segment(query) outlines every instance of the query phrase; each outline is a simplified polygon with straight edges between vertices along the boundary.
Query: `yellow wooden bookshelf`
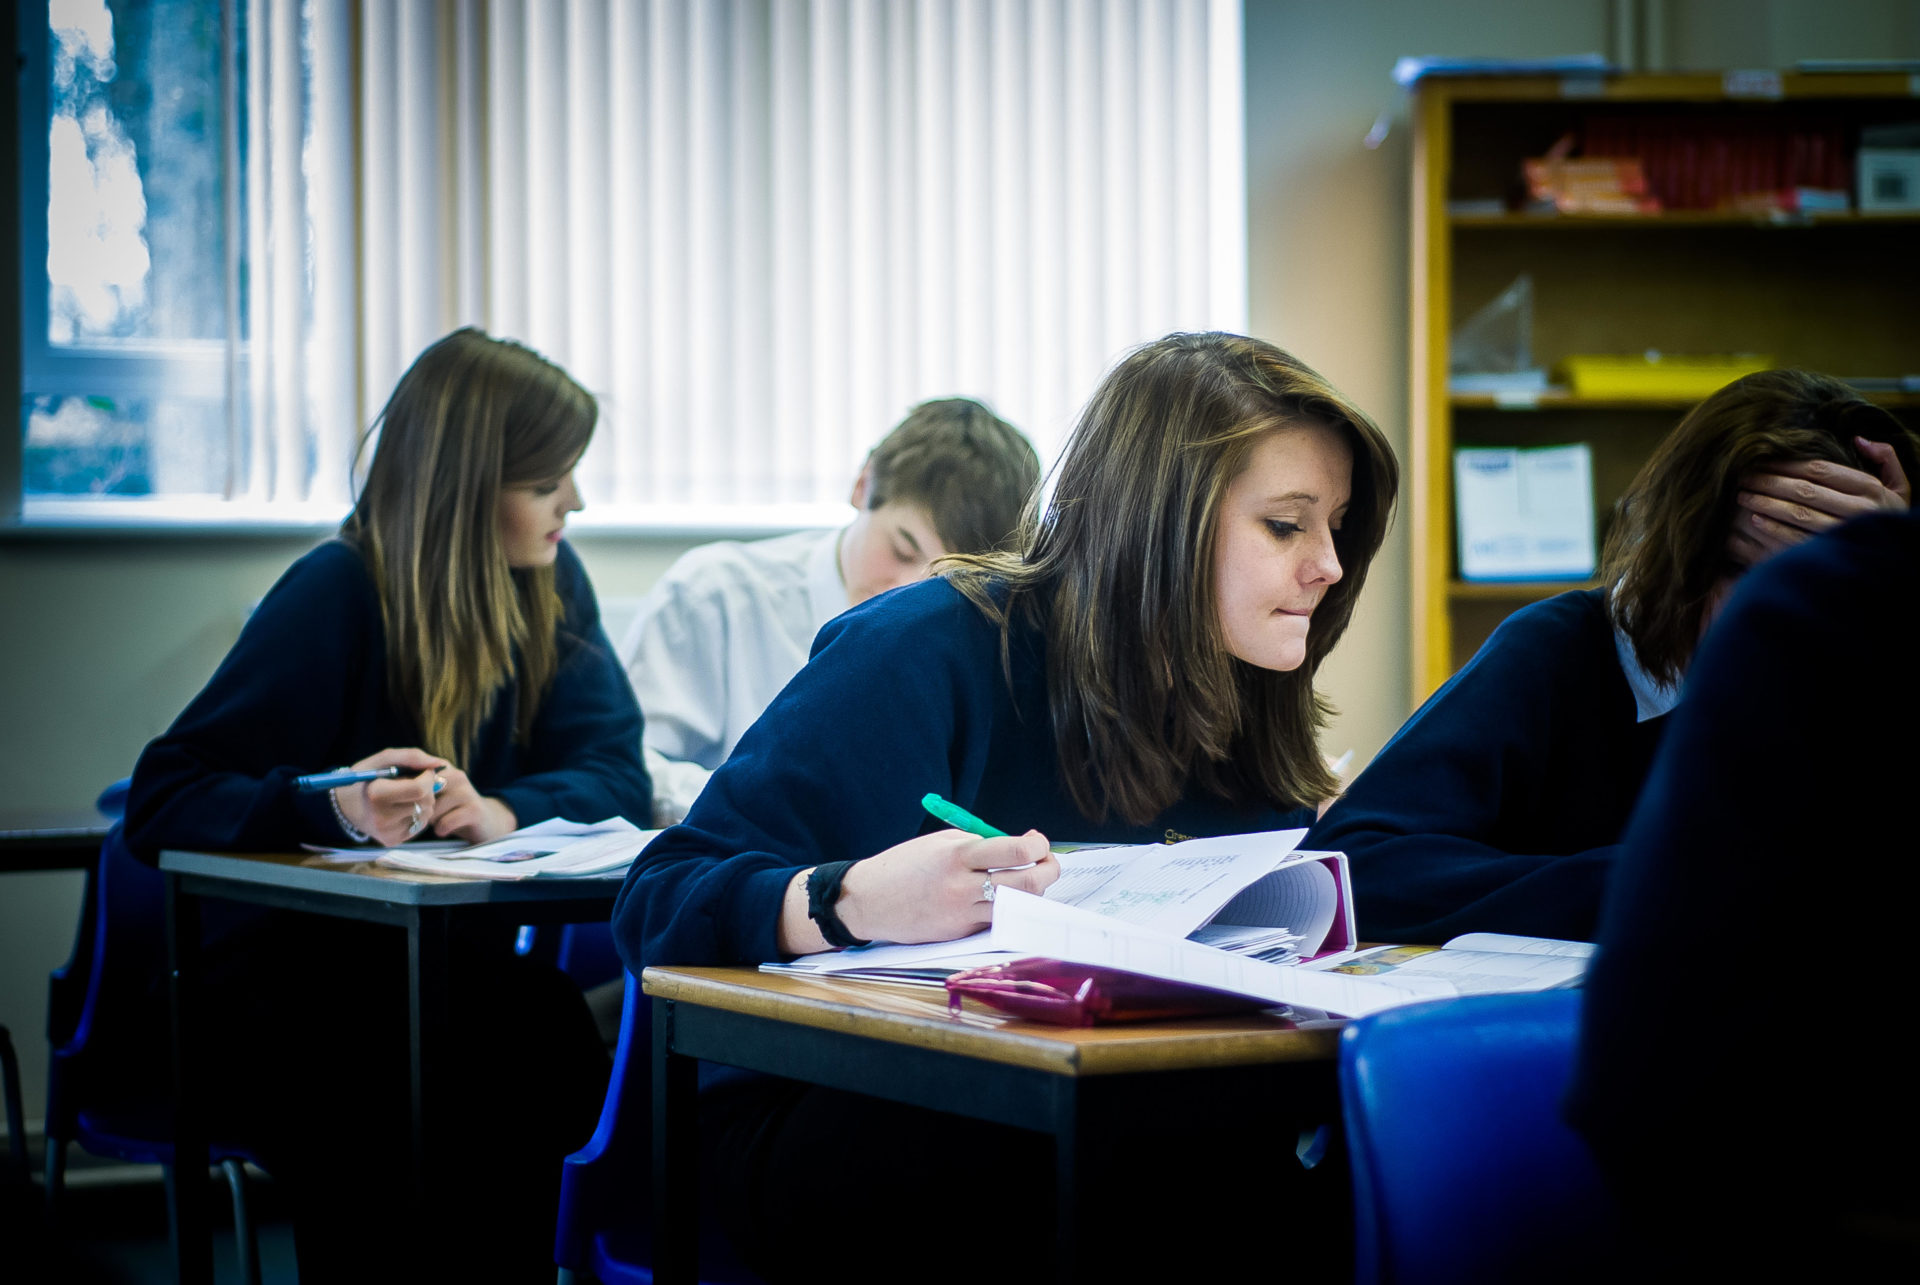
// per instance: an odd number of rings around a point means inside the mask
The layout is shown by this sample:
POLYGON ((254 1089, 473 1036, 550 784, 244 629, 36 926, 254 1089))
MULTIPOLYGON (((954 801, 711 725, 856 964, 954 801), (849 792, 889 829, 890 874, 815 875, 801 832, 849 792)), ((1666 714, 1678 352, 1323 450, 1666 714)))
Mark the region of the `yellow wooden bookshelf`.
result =
MULTIPOLYGON (((1920 121, 1920 76, 1782 74, 1755 98, 1752 80, 1704 73, 1583 78, 1431 78, 1417 86, 1413 107, 1410 489, 1413 700, 1423 699, 1466 661, 1504 617, 1525 603, 1592 582, 1470 582, 1459 577, 1453 503, 1454 447, 1591 444, 1599 536, 1613 504, 1657 443, 1690 406, 1682 400, 1578 397, 1560 388, 1534 394, 1450 394, 1448 353, 1453 330, 1524 272, 1534 281, 1532 342, 1536 364, 1549 368, 1575 353, 1770 354, 1777 362, 1846 377, 1911 376, 1920 365, 1920 214, 1753 215, 1685 210, 1650 215, 1590 216, 1487 212, 1484 205, 1513 197, 1523 159, 1540 154, 1597 110, 1726 121, 1795 111, 1837 121, 1855 138, 1864 126, 1920 121)), ((1920 411, 1920 391, 1868 393, 1906 417, 1920 411)))

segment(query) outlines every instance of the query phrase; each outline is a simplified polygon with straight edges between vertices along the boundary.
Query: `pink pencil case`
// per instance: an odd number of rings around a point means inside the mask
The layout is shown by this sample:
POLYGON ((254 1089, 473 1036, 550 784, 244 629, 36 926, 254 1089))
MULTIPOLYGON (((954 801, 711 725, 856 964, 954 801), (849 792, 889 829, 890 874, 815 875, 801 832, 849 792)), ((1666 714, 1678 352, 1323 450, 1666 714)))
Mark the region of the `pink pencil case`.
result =
POLYGON ((946 979, 951 1011, 958 1014, 963 997, 974 999, 1017 1017, 1061 1025, 1078 1026, 1246 1012, 1271 1006, 1257 999, 1111 968, 1037 957, 960 971, 946 979))

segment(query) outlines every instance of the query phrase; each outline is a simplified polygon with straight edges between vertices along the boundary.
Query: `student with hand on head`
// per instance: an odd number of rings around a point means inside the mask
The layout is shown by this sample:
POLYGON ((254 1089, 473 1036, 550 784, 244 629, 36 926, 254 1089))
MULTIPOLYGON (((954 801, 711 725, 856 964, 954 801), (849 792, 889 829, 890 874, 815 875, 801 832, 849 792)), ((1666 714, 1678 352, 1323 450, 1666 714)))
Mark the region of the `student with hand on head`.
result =
MULTIPOLYGON (((1048 504, 1014 551, 949 559, 933 578, 862 604, 823 629, 812 659, 746 734, 681 825, 668 830, 635 862, 615 909, 614 932, 628 966, 776 961, 865 940, 913 942, 958 938, 986 926, 998 886, 1041 892, 1060 872, 1048 839, 1135 843, 1307 825, 1334 783, 1315 742, 1327 710, 1313 690, 1314 673, 1346 627, 1395 500, 1398 466, 1377 427, 1314 372, 1268 343, 1225 334, 1176 334, 1131 352, 1103 380, 1068 441, 1048 504), (1010 833, 982 840, 935 823, 920 803, 932 791, 1010 833)), ((932 1190, 1010 1210, 980 1229, 997 1244, 992 1275, 1041 1269, 1050 1239, 1048 1150, 1036 1136, 786 1081, 736 1077, 703 1093, 702 1141, 718 1207, 741 1216, 735 1232, 750 1260, 777 1280, 853 1275, 979 1276, 981 1261, 924 1244, 924 1196, 932 1190), (842 1224, 848 1198, 860 1207, 861 1230, 823 1239, 820 1227, 842 1224), (890 1236, 912 1234, 911 1269, 889 1257, 890 1236)), ((1194 1211, 1180 1193, 1153 1193, 1167 1236, 1118 1236, 1136 1265, 1175 1253, 1203 1220, 1271 1184, 1221 1182, 1194 1211)), ((1146 1122, 1126 1143, 1128 1162, 1187 1147, 1146 1122)))
MULTIPOLYGON (((406 372, 383 411, 365 486, 339 535, 297 561, 263 599, 208 685, 138 760, 126 808, 126 842, 142 858, 165 847, 223 851, 291 851, 303 844, 392 846, 424 833, 481 842, 548 818, 646 817, 651 788, 639 758, 640 714, 602 628, 587 574, 562 537, 568 514, 582 507, 572 473, 595 428, 597 404, 567 373, 522 346, 463 329, 431 345, 406 372), (402 768, 399 777, 305 794, 294 778, 343 766, 402 768)), ((217 1128, 260 1145, 278 1182, 292 1191, 302 1280, 345 1279, 391 1251, 366 1184, 407 1136, 408 1016, 404 936, 393 929, 274 911, 226 923, 207 941, 207 1030, 233 1043, 208 1060, 217 1128)), ((557 971, 514 956, 505 936, 454 941, 453 1047, 444 1064, 487 1069, 433 1087, 442 1118, 477 1122, 447 1135, 460 1154, 439 1159, 501 1211, 485 1240, 447 1237, 447 1269, 549 1271, 559 1161, 589 1135, 609 1065, 578 989, 557 971)))
POLYGON ((872 450, 853 485, 854 522, 837 530, 804 532, 748 543, 725 541, 694 548, 677 561, 650 591, 620 647, 620 657, 646 715, 645 758, 655 788, 654 822, 662 826, 682 820, 712 773, 807 659, 819 629, 838 614, 880 593, 924 578, 934 560, 951 553, 984 553, 1007 543, 1039 482, 1038 460, 1031 443, 977 400, 950 398, 921 402, 872 450))
POLYGON ((1600 588, 1563 594, 1514 612, 1465 667, 1422 706, 1309 835, 1306 846, 1348 853, 1361 936, 1381 940, 1435 942, 1475 929, 1590 940, 1620 840, 1701 640, 1739 576, 1772 555, 1863 513, 1908 507, 1920 437, 1836 379, 1794 369, 1748 375, 1704 400, 1660 445, 1618 503, 1603 551, 1600 588))

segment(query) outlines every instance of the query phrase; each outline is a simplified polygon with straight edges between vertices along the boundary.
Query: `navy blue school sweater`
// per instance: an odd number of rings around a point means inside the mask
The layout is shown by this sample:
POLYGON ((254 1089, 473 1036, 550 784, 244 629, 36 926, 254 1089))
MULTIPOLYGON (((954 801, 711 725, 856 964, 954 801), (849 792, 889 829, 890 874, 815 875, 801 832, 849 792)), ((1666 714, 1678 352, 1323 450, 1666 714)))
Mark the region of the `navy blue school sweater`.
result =
POLYGON ((1920 1206, 1920 1114, 1909 1047, 1913 1004, 1912 919, 1920 897, 1920 851, 1911 804, 1920 776, 1920 698, 1913 683, 1920 619, 1920 513, 1863 517, 1769 560, 1743 578, 1689 670, 1687 695, 1629 827, 1605 903, 1597 956, 1589 975, 1570 1112, 1629 1208, 1710 1264, 1762 1278, 1912 1279, 1920 1252, 1912 1233, 1920 1206), (1901 1261, 1897 1273, 1869 1261, 1883 1252, 1901 1261))
MULTIPOLYGON (((336 538, 298 560, 262 600, 213 677, 164 734, 149 744, 136 765, 127 805, 126 838, 134 852, 150 860, 161 847, 227 851, 267 851, 346 842, 325 793, 300 794, 292 778, 351 763, 384 748, 420 746, 422 734, 413 718, 392 705, 387 686, 384 629, 374 583, 358 551, 336 538)), ((631 688, 604 634, 592 588, 576 554, 562 542, 554 579, 566 611, 560 629, 560 664, 525 744, 516 743, 517 687, 511 682, 500 692, 463 768, 483 795, 500 798, 523 826, 560 815, 579 820, 650 816, 650 783, 639 756, 641 718, 631 688)))
POLYGON ((1670 715, 1637 723, 1635 701, 1619 662, 1603 589, 1567 593, 1523 608, 1504 621, 1471 661, 1416 712, 1307 837, 1306 847, 1344 851, 1349 855, 1360 935, 1369 940, 1436 943, 1468 931, 1494 931, 1590 940, 1618 844, 1670 715))
POLYGON ((1240 805, 1192 791, 1149 825, 1089 821, 1074 807, 1060 776, 1048 708, 1043 631, 1016 622, 1010 638, 1011 683, 1003 666, 999 629, 947 582, 936 578, 893 591, 855 607, 821 629, 810 661, 749 730, 712 778, 685 821, 656 839, 633 865, 614 911, 614 930, 623 958, 636 973, 644 965, 746 963, 781 959, 775 935, 784 892, 796 870, 824 862, 865 858, 941 825, 921 808, 921 796, 935 791, 1011 834, 1036 828, 1050 839, 1145 843, 1175 834, 1195 837, 1307 825, 1312 811, 1285 812, 1266 804, 1240 805))

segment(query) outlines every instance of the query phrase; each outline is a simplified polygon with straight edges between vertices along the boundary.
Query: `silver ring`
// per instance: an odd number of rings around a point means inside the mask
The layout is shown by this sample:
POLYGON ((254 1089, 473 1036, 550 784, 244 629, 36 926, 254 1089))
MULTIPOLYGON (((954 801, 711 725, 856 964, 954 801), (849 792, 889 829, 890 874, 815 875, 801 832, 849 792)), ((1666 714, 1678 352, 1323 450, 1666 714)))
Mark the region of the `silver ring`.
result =
POLYGON ((989 903, 995 900, 997 889, 997 885, 989 875, 983 881, 981 892, 981 899, 989 903))
POLYGON ((412 807, 412 818, 409 828, 409 836, 417 834, 424 825, 425 820, 421 804, 415 803, 412 807))

